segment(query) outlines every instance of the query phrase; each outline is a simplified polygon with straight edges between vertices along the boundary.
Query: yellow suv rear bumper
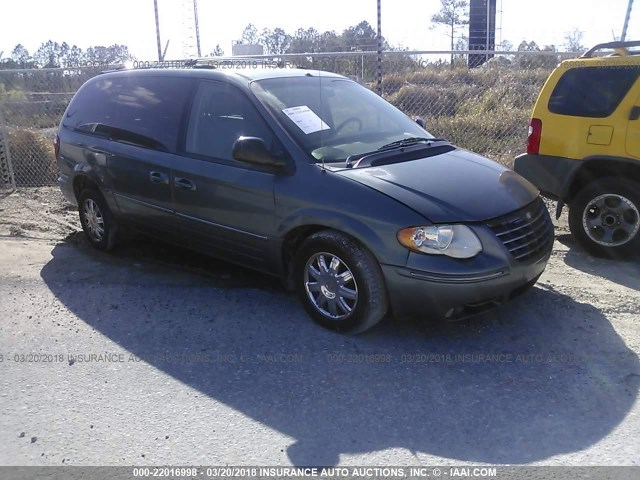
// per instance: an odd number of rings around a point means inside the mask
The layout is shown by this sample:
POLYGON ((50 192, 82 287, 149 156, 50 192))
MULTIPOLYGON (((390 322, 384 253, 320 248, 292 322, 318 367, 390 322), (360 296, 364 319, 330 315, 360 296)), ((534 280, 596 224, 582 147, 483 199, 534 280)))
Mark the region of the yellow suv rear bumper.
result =
POLYGON ((568 158, 544 155, 526 154, 522 154, 515 159, 514 170, 538 188, 543 196, 557 200, 563 198, 576 169, 580 167, 581 162, 568 158))

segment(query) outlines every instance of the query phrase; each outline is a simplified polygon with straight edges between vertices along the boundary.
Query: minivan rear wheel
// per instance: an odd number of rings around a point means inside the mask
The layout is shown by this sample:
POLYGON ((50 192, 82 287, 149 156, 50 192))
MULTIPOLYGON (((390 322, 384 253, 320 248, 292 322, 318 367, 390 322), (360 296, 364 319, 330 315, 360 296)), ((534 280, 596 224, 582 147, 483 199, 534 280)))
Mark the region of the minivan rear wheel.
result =
POLYGON ((336 231, 326 230, 314 234, 305 240, 297 251, 294 267, 294 276, 298 295, 306 311, 318 324, 335 331, 353 333, 360 333, 372 327, 384 317, 388 308, 387 297, 382 274, 378 263, 371 253, 347 235, 336 231))
POLYGON ((99 191, 94 189, 85 189, 80 194, 78 200, 80 220, 83 230, 90 244, 97 249, 104 251, 112 249, 115 244, 115 239, 116 225, 112 215, 104 199, 99 191))
POLYGON ((610 177, 595 181, 587 185, 578 193, 570 204, 569 223, 571 231, 577 241, 582 247, 593 255, 611 258, 620 258, 636 251, 640 245, 640 184, 626 179, 610 177))

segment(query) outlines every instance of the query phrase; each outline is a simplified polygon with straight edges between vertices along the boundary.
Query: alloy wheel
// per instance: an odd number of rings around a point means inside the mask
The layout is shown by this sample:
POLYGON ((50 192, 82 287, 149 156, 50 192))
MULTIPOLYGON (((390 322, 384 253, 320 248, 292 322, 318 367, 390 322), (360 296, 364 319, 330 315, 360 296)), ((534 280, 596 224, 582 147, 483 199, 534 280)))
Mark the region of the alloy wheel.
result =
POLYGON ((583 228, 590 239, 597 244, 608 247, 617 247, 625 244, 634 238, 640 228, 640 215, 635 204, 624 196, 616 194, 604 194, 595 198, 586 205, 583 214, 583 228))
POLYGON ((105 233, 105 224, 103 215, 97 203, 91 198, 86 198, 83 204, 83 215, 87 232, 91 239, 96 242, 102 241, 105 233))
POLYGON ((304 271, 304 284, 306 292, 313 306, 323 315, 334 320, 341 320, 349 317, 355 308, 358 300, 358 288, 353 273, 341 258, 331 253, 322 252, 314 255, 307 261, 304 271))

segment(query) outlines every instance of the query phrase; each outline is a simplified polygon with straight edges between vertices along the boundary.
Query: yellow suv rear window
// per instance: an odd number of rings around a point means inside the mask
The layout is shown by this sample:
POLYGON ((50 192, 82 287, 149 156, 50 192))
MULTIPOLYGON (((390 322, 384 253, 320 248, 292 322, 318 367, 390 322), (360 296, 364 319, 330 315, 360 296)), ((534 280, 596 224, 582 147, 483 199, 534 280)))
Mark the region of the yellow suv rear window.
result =
POLYGON ((550 98, 548 106, 550 112, 561 115, 597 118, 604 118, 610 116, 616 109, 640 75, 640 67, 624 66, 612 66, 610 67, 584 67, 569 69, 559 80, 550 98))

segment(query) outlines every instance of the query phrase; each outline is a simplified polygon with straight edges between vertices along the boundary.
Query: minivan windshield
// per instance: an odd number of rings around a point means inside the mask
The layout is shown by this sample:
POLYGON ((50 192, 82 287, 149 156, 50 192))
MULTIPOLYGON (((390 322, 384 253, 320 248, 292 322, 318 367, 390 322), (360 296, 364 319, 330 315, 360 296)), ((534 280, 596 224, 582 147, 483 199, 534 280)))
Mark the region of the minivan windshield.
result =
POLYGON ((331 76, 326 76, 313 72, 301 77, 283 77, 260 80, 252 83, 252 89, 260 101, 273 113, 288 132, 292 135, 315 162, 322 161, 328 163, 343 162, 349 157, 373 151, 397 141, 420 138, 427 140, 435 138, 403 113, 371 91, 348 79, 331 76))

